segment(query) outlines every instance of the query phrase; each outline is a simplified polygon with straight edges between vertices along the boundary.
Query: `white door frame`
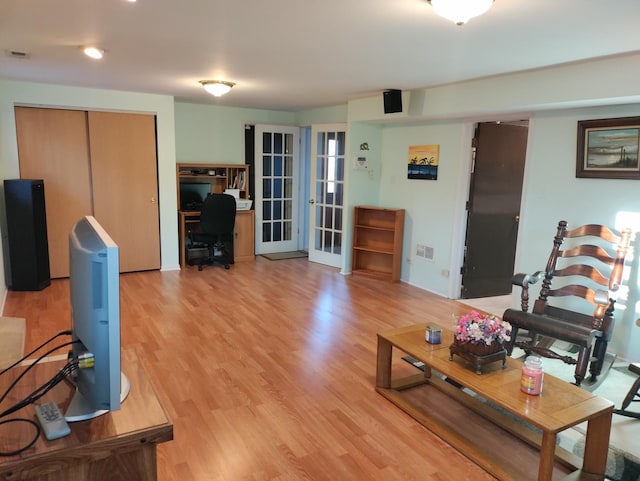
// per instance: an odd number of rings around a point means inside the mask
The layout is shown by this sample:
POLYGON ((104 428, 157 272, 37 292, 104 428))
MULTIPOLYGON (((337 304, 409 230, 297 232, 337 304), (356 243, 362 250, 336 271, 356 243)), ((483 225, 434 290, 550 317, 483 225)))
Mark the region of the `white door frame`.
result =
POLYGON ((311 132, 309 202, 309 260, 334 267, 342 267, 345 245, 345 237, 344 233, 345 221, 344 205, 346 197, 347 145, 347 124, 332 124, 313 125, 311 132), (318 140, 322 140, 323 144, 318 146, 318 140))
POLYGON ((298 127, 274 125, 255 124, 255 253, 260 254, 293 251, 298 250, 298 211, 300 154, 300 131, 298 127), (271 145, 265 145, 263 140, 266 134, 270 134, 271 145), (264 171, 267 164, 268 171, 264 171))

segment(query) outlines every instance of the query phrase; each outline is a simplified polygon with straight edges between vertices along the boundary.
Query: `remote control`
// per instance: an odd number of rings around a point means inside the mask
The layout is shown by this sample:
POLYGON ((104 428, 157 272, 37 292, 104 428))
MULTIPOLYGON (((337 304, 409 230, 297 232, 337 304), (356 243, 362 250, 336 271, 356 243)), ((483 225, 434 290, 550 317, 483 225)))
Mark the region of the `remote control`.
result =
POLYGON ((70 429, 56 402, 47 402, 47 403, 35 406, 36 415, 44 431, 45 436, 48 440, 52 440, 60 438, 70 434, 70 429))

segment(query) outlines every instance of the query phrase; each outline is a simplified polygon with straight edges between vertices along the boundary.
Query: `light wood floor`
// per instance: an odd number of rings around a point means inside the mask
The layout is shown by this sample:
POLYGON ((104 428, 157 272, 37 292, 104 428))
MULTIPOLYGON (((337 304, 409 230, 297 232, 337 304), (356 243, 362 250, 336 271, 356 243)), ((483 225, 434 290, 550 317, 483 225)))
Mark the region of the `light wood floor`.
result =
MULTIPOLYGON (((178 272, 150 272, 121 275, 122 348, 134 350, 145 366, 174 425, 175 440, 159 446, 159 477, 160 481, 357 480, 485 481, 495 479, 375 392, 376 333, 383 329, 425 322, 452 322, 452 315, 466 312, 469 308, 405 284, 391 284, 355 276, 341 276, 337 270, 298 259, 274 261, 259 258, 254 262, 234 264, 229 271, 212 266, 199 273, 194 267, 178 272)), ((61 330, 69 328, 68 281, 58 279, 42 292, 9 292, 3 314, 27 318, 26 352, 61 330)), ((414 370, 405 361, 397 360, 398 369, 414 370)))

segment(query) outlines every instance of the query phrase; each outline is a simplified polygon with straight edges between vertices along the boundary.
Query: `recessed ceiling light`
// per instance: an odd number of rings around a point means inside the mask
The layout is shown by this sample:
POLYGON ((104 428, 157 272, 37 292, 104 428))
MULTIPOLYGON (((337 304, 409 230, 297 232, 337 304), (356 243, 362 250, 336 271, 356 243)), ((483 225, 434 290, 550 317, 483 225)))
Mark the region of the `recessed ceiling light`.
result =
POLYGON ((104 50, 96 47, 83 47, 83 52, 88 56, 94 59, 100 59, 102 58, 104 54, 104 50))

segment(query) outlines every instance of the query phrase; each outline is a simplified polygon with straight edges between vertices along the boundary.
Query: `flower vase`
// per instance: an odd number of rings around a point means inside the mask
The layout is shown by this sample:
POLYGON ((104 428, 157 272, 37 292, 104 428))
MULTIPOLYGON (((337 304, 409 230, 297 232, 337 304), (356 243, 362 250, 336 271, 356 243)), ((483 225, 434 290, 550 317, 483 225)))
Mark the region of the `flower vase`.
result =
POLYGON ((504 368, 506 364, 506 350, 502 344, 494 341, 490 344, 467 342, 460 341, 454 338, 454 342, 450 346, 450 360, 454 360, 454 355, 457 355, 472 365, 475 369, 477 374, 481 374, 483 365, 497 361, 502 360, 502 367, 504 368))

